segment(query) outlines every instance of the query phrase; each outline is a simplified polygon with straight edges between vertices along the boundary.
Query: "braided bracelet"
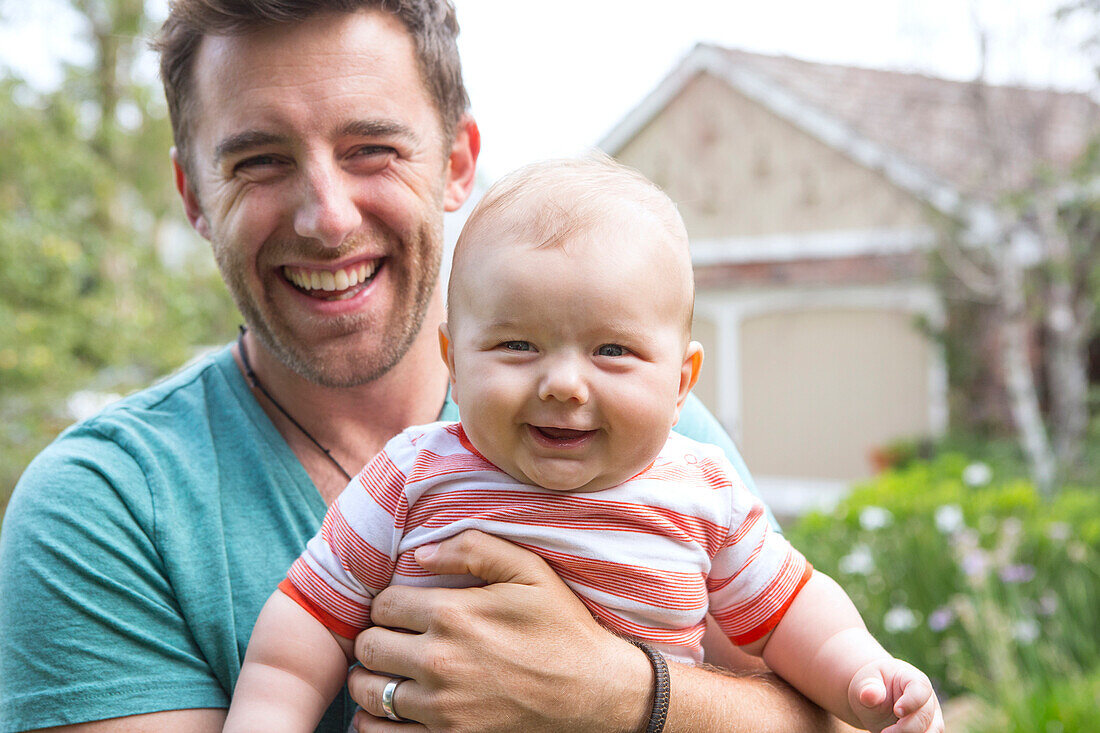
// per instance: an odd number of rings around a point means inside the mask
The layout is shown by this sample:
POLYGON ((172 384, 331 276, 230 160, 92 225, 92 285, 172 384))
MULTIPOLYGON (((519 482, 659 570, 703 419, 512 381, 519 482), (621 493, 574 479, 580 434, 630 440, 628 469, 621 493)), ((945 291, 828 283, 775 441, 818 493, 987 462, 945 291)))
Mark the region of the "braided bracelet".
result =
POLYGON ((661 733, 665 725, 670 699, 670 679, 667 664, 663 656, 648 644, 639 640, 629 639, 632 643, 644 652, 653 668, 655 676, 655 686, 652 707, 645 733, 661 733))

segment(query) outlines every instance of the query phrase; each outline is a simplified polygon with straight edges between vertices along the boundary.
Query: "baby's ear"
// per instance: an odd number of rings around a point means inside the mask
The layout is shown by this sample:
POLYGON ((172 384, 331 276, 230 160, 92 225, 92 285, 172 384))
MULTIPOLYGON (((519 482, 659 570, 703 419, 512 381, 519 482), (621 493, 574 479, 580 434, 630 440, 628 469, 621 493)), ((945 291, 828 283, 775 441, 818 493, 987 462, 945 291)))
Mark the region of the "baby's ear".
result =
POLYGON ((682 366, 677 403, 677 417, 686 400, 688 395, 698 380, 703 359, 704 353, 702 345, 695 341, 691 341, 687 348, 682 366))
POLYGON ((447 366, 449 371, 451 384, 454 386, 455 380, 454 352, 448 328, 448 324, 445 322, 440 324, 438 331, 438 335, 440 351, 440 355, 447 366))

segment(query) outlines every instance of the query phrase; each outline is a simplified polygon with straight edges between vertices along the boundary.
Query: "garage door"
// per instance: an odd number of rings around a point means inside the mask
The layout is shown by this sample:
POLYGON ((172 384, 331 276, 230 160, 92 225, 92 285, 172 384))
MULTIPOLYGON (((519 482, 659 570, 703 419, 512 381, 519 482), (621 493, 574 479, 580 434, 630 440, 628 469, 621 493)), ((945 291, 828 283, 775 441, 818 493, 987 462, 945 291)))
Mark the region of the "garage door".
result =
POLYGON ((742 449, 755 475, 852 480, 871 474, 871 450, 894 440, 930 434, 929 377, 933 346, 913 327, 912 314, 894 311, 836 309, 772 313, 743 320, 740 333, 742 449))

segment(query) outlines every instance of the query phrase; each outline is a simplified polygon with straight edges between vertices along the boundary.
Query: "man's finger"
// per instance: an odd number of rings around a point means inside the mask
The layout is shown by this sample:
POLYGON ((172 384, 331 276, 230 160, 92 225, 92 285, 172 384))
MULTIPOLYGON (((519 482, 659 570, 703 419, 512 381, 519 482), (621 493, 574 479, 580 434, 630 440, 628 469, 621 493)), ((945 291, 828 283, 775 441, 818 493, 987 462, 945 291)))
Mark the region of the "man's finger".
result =
POLYGON ((356 660, 368 670, 393 676, 410 677, 414 674, 418 657, 423 648, 421 635, 396 631, 378 626, 372 626, 361 632, 355 639, 353 650, 356 660))
POLYGON ((393 585, 384 589, 372 600, 371 611, 371 621, 373 625, 419 633, 424 633, 439 622, 440 609, 463 607, 469 588, 433 588, 393 585))
MULTIPOLYGON (((382 697, 386 686, 395 679, 388 676, 376 674, 362 667, 355 667, 349 672, 347 684, 350 695, 372 720, 366 719, 356 723, 359 730, 381 731, 390 729, 387 724, 397 725, 387 718, 382 703, 382 697)), ((408 721, 414 721, 424 708, 419 704, 420 688, 414 680, 406 679, 401 681, 393 691, 392 708, 398 716, 408 721)), ((423 728, 403 724, 400 731, 422 730, 423 728)))
POLYGON ((543 560, 533 553, 515 544, 475 530, 468 530, 434 545, 427 545, 417 548, 415 556, 420 565, 430 572, 447 575, 472 575, 490 584, 500 583, 535 584, 552 572, 543 560))

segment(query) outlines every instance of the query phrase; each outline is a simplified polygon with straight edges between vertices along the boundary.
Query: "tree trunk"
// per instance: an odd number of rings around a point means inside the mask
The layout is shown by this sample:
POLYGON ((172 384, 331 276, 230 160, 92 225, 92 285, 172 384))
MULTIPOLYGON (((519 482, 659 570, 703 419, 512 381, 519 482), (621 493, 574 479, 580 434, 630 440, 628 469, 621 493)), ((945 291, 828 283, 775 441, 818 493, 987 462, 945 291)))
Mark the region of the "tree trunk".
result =
POLYGON ((1046 320, 1048 339, 1046 358, 1050 398, 1050 423, 1056 457, 1063 471, 1076 465, 1080 458, 1088 426, 1087 323, 1083 323, 1074 307, 1072 290, 1068 283, 1055 281, 1048 294, 1049 309, 1046 320))
MULTIPOLYGON (((1053 193, 1036 196, 1035 215, 1047 256, 1046 312, 1044 321, 1048 343, 1044 354, 1050 399, 1049 423, 1056 456, 1061 473, 1075 466, 1080 458, 1088 426, 1088 384, 1087 341, 1090 333, 1092 305, 1087 286, 1089 275, 1077 272, 1077 268, 1091 268, 1090 256, 1075 256, 1069 233, 1083 234, 1080 211, 1076 218, 1069 212, 1062 214, 1053 193)), ((1085 241, 1086 251, 1093 243, 1085 241)))
POLYGON ((1056 465, 1041 412, 1029 352, 1030 329, 1027 317, 1022 266, 1010 252, 998 258, 1000 292, 999 299, 1001 326, 1001 360, 1005 373, 1012 414, 1033 479, 1041 492, 1047 496, 1053 491, 1056 477, 1056 465))

